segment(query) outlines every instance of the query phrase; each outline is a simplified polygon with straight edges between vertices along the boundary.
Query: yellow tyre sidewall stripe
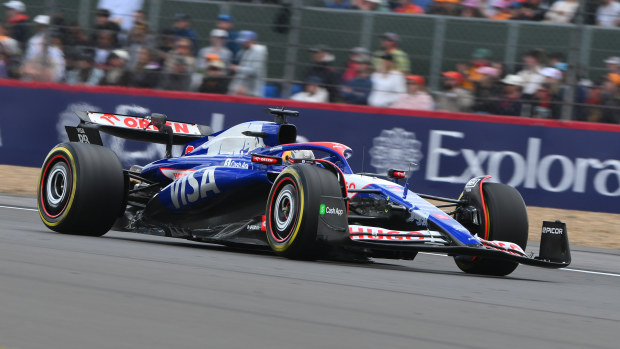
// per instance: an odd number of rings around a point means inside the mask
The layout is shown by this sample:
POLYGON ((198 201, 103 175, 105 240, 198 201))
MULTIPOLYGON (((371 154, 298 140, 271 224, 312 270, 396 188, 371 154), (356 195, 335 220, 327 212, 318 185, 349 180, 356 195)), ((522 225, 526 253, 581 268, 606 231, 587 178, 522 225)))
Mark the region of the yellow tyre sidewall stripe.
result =
POLYGON ((299 193, 298 192, 300 202, 299 209, 299 215, 296 226, 289 240, 284 244, 278 244, 272 243, 271 239, 268 239, 272 248, 277 252, 281 252, 285 251, 293 244, 300 229, 302 223, 304 203, 304 189, 301 182, 301 179, 297 172, 289 168, 288 168, 281 172, 284 174, 290 174, 297 181, 299 193))
MULTIPOLYGON (((70 211, 75 197, 77 180, 77 175, 74 158, 70 151, 65 147, 56 147, 47 155, 45 163, 50 158, 53 153, 58 152, 64 153, 69 159, 70 164, 72 172, 72 189, 70 198, 64 211, 60 217, 54 222, 48 221, 42 211, 41 207, 39 207, 39 213, 42 220, 46 226, 53 227, 58 225, 63 222, 67 215, 70 211)), ((43 172, 42 170, 39 179, 37 191, 37 195, 41 195, 41 187, 43 178, 43 172)), ((40 202, 43 199, 39 197, 39 206, 44 203, 40 202)))

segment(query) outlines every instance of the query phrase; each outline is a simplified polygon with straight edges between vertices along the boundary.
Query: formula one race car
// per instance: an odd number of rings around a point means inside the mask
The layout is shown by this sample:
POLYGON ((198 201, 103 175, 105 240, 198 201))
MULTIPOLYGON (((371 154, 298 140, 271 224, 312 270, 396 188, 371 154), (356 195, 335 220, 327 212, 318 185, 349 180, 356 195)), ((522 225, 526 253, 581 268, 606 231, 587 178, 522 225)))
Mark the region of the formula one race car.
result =
POLYGON ((255 121, 243 123, 213 134, 207 126, 169 121, 163 113, 144 117, 79 111, 80 124, 75 127, 66 127, 71 142, 59 144, 48 154, 42 166, 37 198, 40 215, 46 227, 61 233, 94 236, 100 236, 113 229, 160 235, 211 243, 269 248, 279 255, 294 259, 342 258, 361 259, 376 258, 413 259, 419 251, 445 253, 454 257, 458 267, 465 272, 490 275, 508 275, 520 264, 560 269, 570 264, 570 252, 565 224, 558 222, 544 222, 539 257, 524 252, 528 237, 528 218, 523 198, 514 188, 490 181, 490 177, 472 178, 465 186, 459 200, 414 193, 409 190, 407 169, 392 169, 385 175, 362 173, 354 174, 346 159, 353 153, 348 146, 330 142, 296 143, 297 129, 286 120, 299 114, 295 111, 273 108, 268 112, 275 115, 275 122, 255 121), (103 146, 99 131, 119 137, 166 144, 166 158, 141 167, 136 165, 124 171, 116 154, 103 146), (183 156, 173 158, 170 153, 174 144, 183 146, 183 156), (446 202, 437 207, 424 199, 446 202))

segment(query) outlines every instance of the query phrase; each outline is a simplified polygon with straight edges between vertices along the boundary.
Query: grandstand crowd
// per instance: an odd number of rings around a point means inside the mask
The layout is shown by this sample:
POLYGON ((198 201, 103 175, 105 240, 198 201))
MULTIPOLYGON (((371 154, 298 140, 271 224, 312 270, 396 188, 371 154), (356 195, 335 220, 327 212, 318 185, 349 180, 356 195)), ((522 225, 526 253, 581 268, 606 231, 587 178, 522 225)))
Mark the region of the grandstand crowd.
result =
MULTIPOLYGON (((237 28, 233 17, 226 14, 215 15, 215 27, 210 31, 209 44, 202 46, 189 14, 177 13, 169 27, 157 33, 149 29, 146 13, 137 10, 133 15, 133 26, 126 32, 112 18, 109 10, 101 8, 96 11, 92 29, 66 22, 63 11, 59 10, 29 18, 26 14, 26 5, 21 1, 12 0, 4 3, 5 19, 0 25, 0 78, 103 86, 119 86, 248 96, 273 97, 267 85, 268 48, 253 31, 237 28)), ((564 106, 570 101, 569 119, 620 124, 620 57, 608 57, 605 61, 608 71, 601 81, 592 81, 575 71, 576 80, 569 84, 568 77, 571 68, 563 52, 549 52, 533 48, 522 56, 519 68, 509 72, 503 62, 495 60, 492 50, 484 47, 472 49, 470 61, 458 64, 451 70, 442 73, 442 88, 437 91, 427 90, 425 77, 413 73, 408 54, 400 48, 400 35, 386 31, 375 37, 382 49, 372 52, 365 47, 332 48, 319 44, 308 49, 308 62, 301 81, 291 99, 300 101, 343 103, 392 108, 478 113, 543 118, 567 118, 564 106), (347 62, 345 67, 334 66, 335 55, 347 51, 347 62)), ((574 23, 578 0, 545 1, 539 0, 510 1, 458 0, 325 0, 316 3, 332 8, 455 15, 503 20, 514 19, 574 23)), ((594 12, 593 23, 603 26, 618 26, 620 22, 620 4, 613 0, 604 0, 594 12)))

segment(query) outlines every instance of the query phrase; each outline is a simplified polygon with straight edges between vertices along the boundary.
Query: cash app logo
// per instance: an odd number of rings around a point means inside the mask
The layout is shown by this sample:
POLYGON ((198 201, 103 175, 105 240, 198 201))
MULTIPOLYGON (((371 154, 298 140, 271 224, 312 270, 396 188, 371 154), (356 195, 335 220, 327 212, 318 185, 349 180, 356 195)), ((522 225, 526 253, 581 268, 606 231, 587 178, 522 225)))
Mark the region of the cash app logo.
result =
POLYGON ((320 215, 324 215, 326 212, 326 206, 325 204, 321 204, 320 207, 320 215))

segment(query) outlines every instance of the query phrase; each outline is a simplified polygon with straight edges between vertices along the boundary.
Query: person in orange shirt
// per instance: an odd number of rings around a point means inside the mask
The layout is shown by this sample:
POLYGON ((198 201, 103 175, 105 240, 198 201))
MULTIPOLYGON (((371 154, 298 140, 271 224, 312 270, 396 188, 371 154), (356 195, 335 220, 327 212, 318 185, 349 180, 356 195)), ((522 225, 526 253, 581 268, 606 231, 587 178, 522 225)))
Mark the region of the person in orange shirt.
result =
POLYGON ((421 14, 425 13, 424 9, 417 5, 412 3, 410 0, 398 0, 395 2, 399 5, 392 11, 399 13, 421 14))
POLYGON ((610 57, 605 60, 604 63, 605 63, 607 67, 608 73, 606 77, 608 80, 620 86, 620 57, 619 57, 613 56, 615 57, 610 57))
POLYGON ((489 18, 491 19, 500 20, 506 20, 510 19, 513 15, 511 8, 510 9, 511 1, 509 0, 495 0, 492 5, 497 11, 497 13, 489 18))
POLYGON ((475 88, 475 83, 479 82, 482 79, 483 75, 478 72, 478 68, 491 66, 492 61, 491 63, 490 59, 492 55, 492 51, 486 48, 478 48, 473 51, 472 55, 472 59, 469 64, 457 64, 457 71, 464 75, 465 79, 463 80, 462 87, 473 91, 475 88))

